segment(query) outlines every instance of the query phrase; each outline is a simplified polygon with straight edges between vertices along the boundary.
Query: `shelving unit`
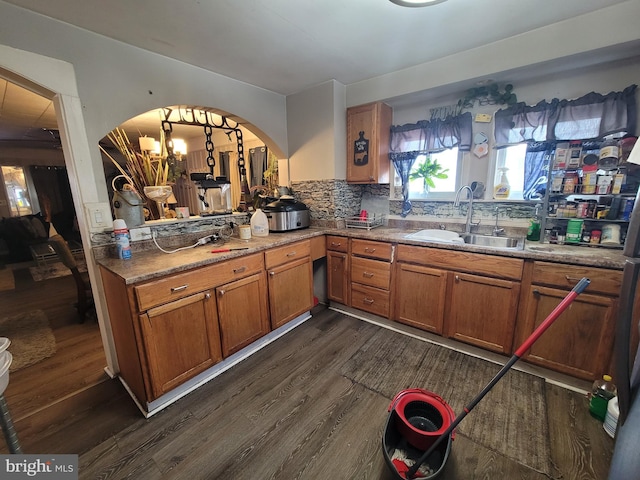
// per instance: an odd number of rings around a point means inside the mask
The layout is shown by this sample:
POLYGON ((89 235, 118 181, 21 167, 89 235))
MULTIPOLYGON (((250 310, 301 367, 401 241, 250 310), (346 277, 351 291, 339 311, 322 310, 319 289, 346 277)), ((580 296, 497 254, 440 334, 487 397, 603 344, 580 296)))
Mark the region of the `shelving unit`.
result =
MULTIPOLYGON (((631 190, 624 184, 617 193, 611 193, 614 182, 607 186, 597 184, 604 170, 595 170, 594 166, 583 168, 582 161, 573 163, 570 167, 566 165, 558 166, 555 158, 550 161, 547 189, 543 204, 543 209, 541 217, 541 241, 549 242, 545 235, 546 231, 566 232, 567 225, 569 220, 582 220, 584 224, 583 231, 601 230, 605 225, 610 224, 620 225, 621 235, 620 244, 605 244, 580 241, 576 242, 564 242, 571 245, 615 249, 623 248, 624 239, 629 221, 628 220, 635 199, 637 187, 631 190), (627 212, 625 217, 625 207, 627 212)), ((616 167, 608 171, 612 177, 619 171, 616 167)), ((593 142, 591 142, 591 150, 587 153, 594 156, 593 142)), ((575 156, 571 154, 567 158, 575 156)))

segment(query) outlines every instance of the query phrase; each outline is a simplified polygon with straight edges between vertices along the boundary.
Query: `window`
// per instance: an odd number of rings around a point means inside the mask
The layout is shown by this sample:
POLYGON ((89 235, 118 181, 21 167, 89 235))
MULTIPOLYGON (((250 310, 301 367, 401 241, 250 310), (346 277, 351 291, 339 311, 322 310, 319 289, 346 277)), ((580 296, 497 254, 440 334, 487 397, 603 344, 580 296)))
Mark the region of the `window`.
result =
POLYGON ((10 212, 11 216, 20 216, 33 214, 30 201, 24 172, 22 167, 12 166, 2 166, 2 174, 9 202, 10 212))
POLYGON ((509 199, 518 200, 523 200, 525 169, 525 156, 528 144, 524 143, 511 146, 497 150, 496 157, 496 164, 494 174, 494 187, 498 185, 501 181, 502 173, 502 169, 507 169, 504 173, 506 174, 510 187, 509 199))
MULTIPOLYGON (((446 173, 447 179, 432 178, 436 187, 429 187, 428 194, 424 188, 424 183, 422 179, 409 180, 409 198, 414 199, 430 199, 445 198, 456 192, 457 177, 460 170, 459 166, 460 162, 458 148, 454 147, 440 152, 430 154, 431 159, 437 161, 440 166, 444 169, 449 169, 446 173)), ((415 171, 418 167, 426 158, 426 154, 421 154, 416 159, 412 167, 411 172, 415 171)))

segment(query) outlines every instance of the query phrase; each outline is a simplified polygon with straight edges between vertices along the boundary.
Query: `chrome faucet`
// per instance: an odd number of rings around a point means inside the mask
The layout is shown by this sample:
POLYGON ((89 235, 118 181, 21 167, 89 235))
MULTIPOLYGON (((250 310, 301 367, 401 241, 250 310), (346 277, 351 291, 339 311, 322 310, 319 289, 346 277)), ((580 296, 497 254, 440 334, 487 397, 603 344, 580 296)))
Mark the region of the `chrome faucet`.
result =
POLYGON ((493 231, 493 235, 495 236, 499 236, 505 232, 504 228, 500 228, 498 225, 499 209, 496 205, 495 210, 495 217, 496 217, 495 221, 495 225, 493 231))
POLYGON ((458 189, 454 203, 454 207, 460 207, 460 195, 463 190, 468 190, 468 198, 469 200, 467 210, 465 230, 467 234, 471 233, 471 227, 479 225, 480 222, 474 223, 472 222, 473 208, 473 191, 470 186, 464 185, 458 189))

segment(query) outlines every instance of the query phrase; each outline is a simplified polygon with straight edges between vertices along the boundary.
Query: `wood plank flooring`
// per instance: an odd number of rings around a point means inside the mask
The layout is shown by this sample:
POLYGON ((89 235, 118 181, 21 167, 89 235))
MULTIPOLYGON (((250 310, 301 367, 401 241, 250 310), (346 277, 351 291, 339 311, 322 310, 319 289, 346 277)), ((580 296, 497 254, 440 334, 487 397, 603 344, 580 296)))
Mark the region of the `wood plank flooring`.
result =
POLYGON ((113 387, 91 389, 104 383, 113 383, 119 389, 116 381, 110 380, 104 371, 106 362, 98 325, 95 319, 89 319, 83 324, 79 323, 74 305, 76 298, 76 288, 72 277, 68 276, 36 282, 31 277, 27 267, 14 270, 15 286, 13 290, 0 292, 0 302, 2 314, 8 316, 31 310, 43 310, 49 320, 56 342, 56 354, 36 364, 10 374, 10 381, 4 396, 23 448, 28 447, 54 424, 76 413, 103 401, 98 397, 106 392, 113 392, 113 387))
MULTIPOLYGON (((323 310, 299 327, 153 417, 145 419, 126 410, 126 396, 112 405, 114 423, 125 427, 105 439, 91 438, 88 434, 97 423, 104 422, 105 411, 96 411, 96 418, 89 415, 58 434, 67 438, 83 434, 85 448, 65 453, 80 453, 80 479, 293 479, 391 479, 392 475, 384 463, 380 443, 390 398, 342 375, 343 367, 381 327, 328 310, 323 310)), ((547 383, 546 390, 552 463, 557 470, 556 478, 583 480, 606 478, 613 442, 605 433, 601 424, 589 416, 586 397, 547 383)), ((521 479, 542 480, 548 477, 477 443, 464 435, 457 435, 442 479, 521 479)), ((520 425, 515 435, 537 435, 526 425, 520 425)), ((404 372, 381 369, 381 375, 400 375, 404 372)))

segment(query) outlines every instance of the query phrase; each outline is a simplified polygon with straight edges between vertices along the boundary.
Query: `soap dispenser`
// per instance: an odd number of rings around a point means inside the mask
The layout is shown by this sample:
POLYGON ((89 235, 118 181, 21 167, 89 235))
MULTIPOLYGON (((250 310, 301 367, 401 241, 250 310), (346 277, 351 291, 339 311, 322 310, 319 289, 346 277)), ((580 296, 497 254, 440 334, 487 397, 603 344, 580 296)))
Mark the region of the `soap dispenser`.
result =
POLYGON ((532 241, 539 241, 541 232, 541 225, 539 212, 540 206, 538 203, 535 207, 535 212, 533 217, 531 218, 530 223, 526 237, 527 240, 532 241))
POLYGON ((508 199, 510 192, 510 185, 506 173, 508 170, 508 168, 498 168, 501 173, 501 177, 499 182, 494 188, 494 199, 508 199))

